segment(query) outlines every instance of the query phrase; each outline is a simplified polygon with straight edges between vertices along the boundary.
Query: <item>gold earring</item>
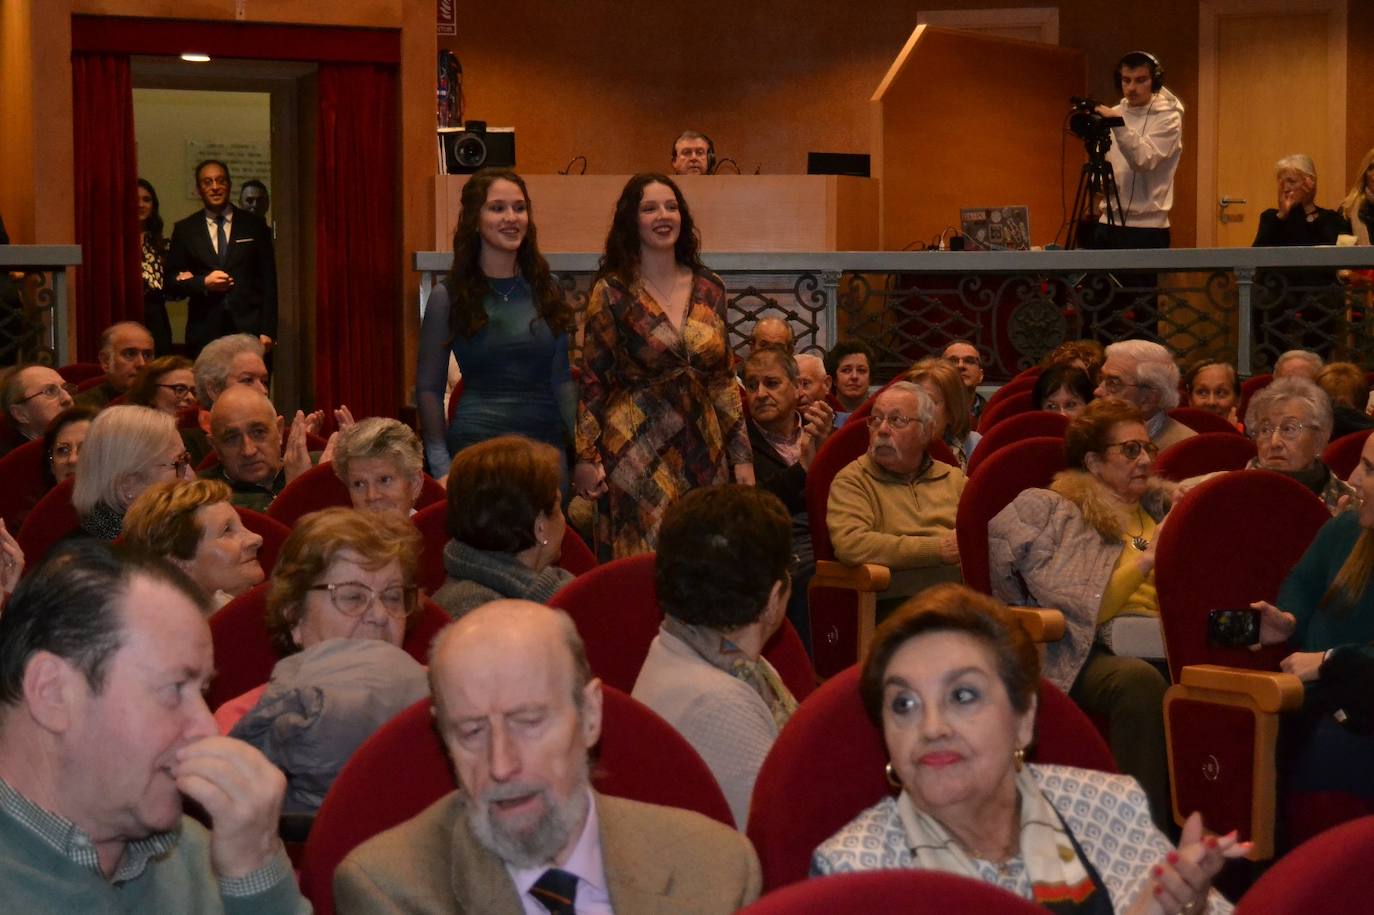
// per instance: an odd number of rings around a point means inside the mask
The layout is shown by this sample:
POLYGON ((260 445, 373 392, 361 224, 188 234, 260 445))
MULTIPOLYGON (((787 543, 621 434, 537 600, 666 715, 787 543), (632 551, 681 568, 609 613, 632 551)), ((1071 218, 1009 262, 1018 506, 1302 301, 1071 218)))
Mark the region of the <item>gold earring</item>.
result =
POLYGON ((894 788, 901 789, 903 786, 894 769, 890 761, 885 766, 885 777, 890 786, 894 788))
POLYGON ((1025 748, 1018 748, 1014 750, 1012 755, 1016 771, 1019 772, 1023 769, 1026 753, 1025 748))

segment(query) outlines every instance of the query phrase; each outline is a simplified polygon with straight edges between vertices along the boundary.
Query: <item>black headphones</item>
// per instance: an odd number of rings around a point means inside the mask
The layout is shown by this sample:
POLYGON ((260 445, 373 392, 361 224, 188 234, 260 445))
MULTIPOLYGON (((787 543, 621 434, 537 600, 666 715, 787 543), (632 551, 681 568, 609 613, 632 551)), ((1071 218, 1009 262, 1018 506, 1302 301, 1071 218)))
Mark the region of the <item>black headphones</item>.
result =
POLYGON ((1117 64, 1113 76, 1114 83, 1119 91, 1123 91, 1121 83, 1121 72, 1124 67, 1136 68, 1142 66, 1149 66, 1152 92, 1157 92, 1164 86, 1165 76, 1163 66, 1154 55, 1145 51, 1132 51, 1123 56, 1117 64))
MULTIPOLYGON (((698 131, 691 131, 707 142, 707 166, 706 175, 714 174, 716 163, 716 154, 713 140, 708 136, 698 131)), ((683 137, 680 135, 678 140, 674 141, 670 156, 670 162, 675 160, 678 153, 676 147, 683 137)))

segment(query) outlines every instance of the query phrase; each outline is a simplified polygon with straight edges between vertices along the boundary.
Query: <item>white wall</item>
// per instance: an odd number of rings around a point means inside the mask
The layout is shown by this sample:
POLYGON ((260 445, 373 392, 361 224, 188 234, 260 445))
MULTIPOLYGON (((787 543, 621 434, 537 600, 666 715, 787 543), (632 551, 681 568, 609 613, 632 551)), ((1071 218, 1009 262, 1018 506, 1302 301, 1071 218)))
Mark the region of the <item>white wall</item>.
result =
MULTIPOLYGON (((269 93, 151 89, 135 89, 134 94, 134 117, 139 174, 157 189, 165 232, 169 237, 173 223, 195 211, 201 204, 194 190, 193 168, 197 162, 206 157, 225 158, 229 163, 234 184, 233 199, 236 204, 240 185, 254 176, 272 188, 270 172, 270 97, 269 93)), ((168 303, 175 339, 184 340, 185 302, 168 303)))

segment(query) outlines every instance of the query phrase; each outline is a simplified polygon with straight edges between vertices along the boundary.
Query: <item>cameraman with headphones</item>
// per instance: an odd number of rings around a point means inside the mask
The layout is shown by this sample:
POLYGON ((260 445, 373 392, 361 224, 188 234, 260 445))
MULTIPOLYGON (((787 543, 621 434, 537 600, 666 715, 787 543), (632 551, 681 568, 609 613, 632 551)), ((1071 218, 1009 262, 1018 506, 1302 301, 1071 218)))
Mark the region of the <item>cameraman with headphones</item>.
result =
POLYGON ((1111 128, 1113 142, 1105 157, 1114 170, 1122 206, 1117 225, 1107 225, 1105 212, 1096 227, 1093 247, 1109 249, 1138 248, 1166 248, 1170 247, 1169 214, 1173 200, 1173 183, 1181 152, 1183 103, 1164 86, 1163 67, 1151 53, 1136 50, 1120 58, 1113 77, 1124 98, 1116 107, 1097 106, 1098 115, 1124 118, 1125 125, 1111 128))
POLYGON ((673 145, 671 163, 674 173, 678 175, 695 174, 712 174, 715 166, 715 151, 713 142, 706 134, 690 129, 682 132, 673 145))

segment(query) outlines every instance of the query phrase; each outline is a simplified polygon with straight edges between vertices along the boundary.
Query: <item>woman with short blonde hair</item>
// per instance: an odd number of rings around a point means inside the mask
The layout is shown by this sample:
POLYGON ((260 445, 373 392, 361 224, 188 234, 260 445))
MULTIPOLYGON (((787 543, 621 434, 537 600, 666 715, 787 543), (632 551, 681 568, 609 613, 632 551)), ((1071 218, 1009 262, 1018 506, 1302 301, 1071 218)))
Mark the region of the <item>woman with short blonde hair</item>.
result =
POLYGON ((144 490, 155 483, 190 478, 191 472, 190 459, 171 415, 145 407, 119 404, 101 411, 92 423, 83 445, 72 493, 72 504, 81 519, 82 529, 94 536, 112 540, 120 534, 126 510, 144 490))

